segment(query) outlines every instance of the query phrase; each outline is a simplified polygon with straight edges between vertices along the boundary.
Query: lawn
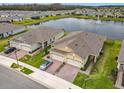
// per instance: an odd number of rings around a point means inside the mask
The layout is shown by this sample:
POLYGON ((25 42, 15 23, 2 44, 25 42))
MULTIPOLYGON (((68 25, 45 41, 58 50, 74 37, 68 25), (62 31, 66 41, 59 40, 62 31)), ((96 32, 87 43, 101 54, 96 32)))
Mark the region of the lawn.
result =
POLYGON ((44 62, 41 55, 43 54, 41 53, 39 53, 33 56, 31 56, 27 55, 20 59, 20 61, 33 66, 37 68, 39 68, 41 64, 45 63, 44 62))
POLYGON ((44 55, 48 54, 48 50, 50 49, 50 45, 48 48, 46 48, 40 52, 33 56, 31 56, 27 55, 20 59, 19 58, 20 61, 33 66, 37 68, 39 68, 41 64, 42 65, 44 63, 43 56, 46 56, 44 55))
POLYGON ((115 74, 117 69, 117 65, 116 58, 118 56, 120 49, 121 45, 121 41, 117 41, 117 40, 115 41, 111 40, 107 40, 105 43, 103 50, 104 51, 103 55, 98 58, 96 65, 95 65, 93 70, 91 74, 91 75, 88 76, 84 74, 80 73, 79 72, 73 83, 83 88, 104 89, 104 88, 106 89, 110 89, 117 88, 114 85, 115 80, 116 78, 116 74, 115 74), (84 79, 88 78, 89 76, 91 79, 87 81, 86 80, 86 85, 83 83, 85 83, 84 79))
POLYGON ((29 74, 33 73, 33 71, 25 67, 23 67, 15 63, 14 62, 11 66, 11 68, 17 69, 20 68, 20 71, 24 73, 25 74, 29 75, 29 74))
POLYGON ((29 69, 24 67, 21 71, 22 72, 28 75, 32 73, 33 73, 33 71, 29 69))
POLYGON ((1 39, 0 40, 0 52, 4 51, 4 47, 8 45, 8 42, 13 38, 11 37, 7 37, 9 38, 1 39))

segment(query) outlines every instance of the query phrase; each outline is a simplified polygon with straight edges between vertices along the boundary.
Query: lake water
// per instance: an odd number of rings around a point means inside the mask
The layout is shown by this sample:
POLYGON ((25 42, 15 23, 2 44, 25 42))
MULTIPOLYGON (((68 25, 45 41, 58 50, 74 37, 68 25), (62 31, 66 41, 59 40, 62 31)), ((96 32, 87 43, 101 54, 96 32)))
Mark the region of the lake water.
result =
POLYGON ((95 33, 106 36, 109 38, 114 39, 124 39, 124 22, 120 22, 108 21, 100 21, 89 19, 85 19, 69 18, 62 18, 64 19, 52 20, 47 22, 41 23, 37 25, 32 26, 33 28, 35 27, 44 26, 54 28, 64 29, 64 30, 69 32, 72 31, 87 31, 95 33))

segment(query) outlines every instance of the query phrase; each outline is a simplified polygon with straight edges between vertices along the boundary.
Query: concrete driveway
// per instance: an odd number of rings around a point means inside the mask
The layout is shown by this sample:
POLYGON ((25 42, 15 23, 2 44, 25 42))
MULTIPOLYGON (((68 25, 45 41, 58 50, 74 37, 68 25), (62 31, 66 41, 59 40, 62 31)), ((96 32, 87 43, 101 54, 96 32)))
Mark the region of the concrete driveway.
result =
POLYGON ((49 67, 47 68, 46 72, 47 72, 51 74, 55 75, 61 78, 70 82, 73 82, 74 78, 75 78, 79 71, 79 68, 76 67, 68 64, 62 65, 62 62, 57 61, 59 60, 55 60, 51 59, 53 60, 53 64, 49 67))
POLYGON ((55 74, 56 70, 60 67, 62 63, 56 60, 53 60, 53 64, 49 67, 48 67, 46 71, 52 74, 55 74))
POLYGON ((28 54, 28 52, 21 50, 17 51, 15 55, 15 52, 13 52, 7 57, 13 58, 11 59, 16 59, 16 55, 17 53, 17 58, 19 59, 23 57, 28 54))
POLYGON ((71 82, 73 82, 74 78, 75 78, 79 71, 79 68, 73 66, 68 64, 65 64, 56 75, 57 76, 71 82))

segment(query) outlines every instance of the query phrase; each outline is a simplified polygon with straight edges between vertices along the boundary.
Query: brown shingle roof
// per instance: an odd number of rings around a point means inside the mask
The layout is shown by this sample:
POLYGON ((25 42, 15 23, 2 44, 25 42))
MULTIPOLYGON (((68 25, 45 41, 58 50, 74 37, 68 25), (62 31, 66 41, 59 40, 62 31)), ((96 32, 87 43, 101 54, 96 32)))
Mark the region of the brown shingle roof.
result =
POLYGON ((93 55, 98 56, 103 46, 104 42, 106 38, 102 36, 89 32, 72 32, 71 34, 66 37, 60 40, 55 43, 55 47, 67 47, 73 50, 72 52, 76 53, 78 55, 83 58, 85 58, 89 55, 93 55))

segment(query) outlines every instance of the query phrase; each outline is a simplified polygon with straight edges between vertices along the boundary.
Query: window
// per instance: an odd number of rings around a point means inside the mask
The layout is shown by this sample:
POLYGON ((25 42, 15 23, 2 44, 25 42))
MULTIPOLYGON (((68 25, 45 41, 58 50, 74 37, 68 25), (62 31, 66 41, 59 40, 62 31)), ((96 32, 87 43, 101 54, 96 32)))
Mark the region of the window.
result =
POLYGON ((52 43, 52 39, 50 39, 50 43, 52 43))

